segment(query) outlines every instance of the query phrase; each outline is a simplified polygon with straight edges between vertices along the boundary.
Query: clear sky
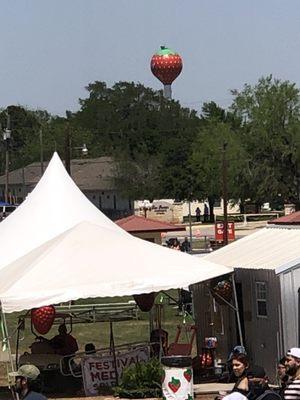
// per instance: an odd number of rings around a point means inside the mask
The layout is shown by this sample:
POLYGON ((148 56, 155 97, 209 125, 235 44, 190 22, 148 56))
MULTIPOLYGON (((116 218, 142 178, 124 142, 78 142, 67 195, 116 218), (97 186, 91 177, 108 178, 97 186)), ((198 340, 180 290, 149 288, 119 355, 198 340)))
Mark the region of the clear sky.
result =
POLYGON ((173 83, 173 97, 184 105, 199 110, 203 102, 213 100, 225 108, 231 103, 230 89, 240 89, 245 82, 253 84, 262 76, 272 73, 275 77, 296 82, 300 87, 300 0, 294 0, 5 0, 1 0, 0 47, 0 107, 15 104, 25 105, 31 108, 43 108, 52 113, 63 114, 66 109, 78 110, 78 97, 85 97, 84 87, 91 81, 104 80, 110 85, 119 80, 140 82, 155 89, 161 88, 161 83, 151 74, 149 65, 152 54, 158 50, 160 45, 165 45, 177 51, 183 57, 184 67, 181 76, 173 83))

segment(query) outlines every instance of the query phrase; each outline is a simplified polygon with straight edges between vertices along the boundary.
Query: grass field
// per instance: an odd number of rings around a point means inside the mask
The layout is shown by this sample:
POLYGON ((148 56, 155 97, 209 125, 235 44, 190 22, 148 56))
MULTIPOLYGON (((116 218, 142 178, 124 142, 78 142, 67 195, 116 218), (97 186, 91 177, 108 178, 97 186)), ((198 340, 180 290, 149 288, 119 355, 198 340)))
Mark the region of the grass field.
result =
MULTIPOLYGON (((134 320, 118 322, 113 322, 113 328, 115 343, 117 345, 128 343, 145 341, 149 341, 149 313, 139 311, 138 316, 138 320, 134 320)), ((83 350, 86 343, 93 342, 97 348, 108 347, 110 340, 109 322, 99 322, 97 323, 78 324, 73 326, 72 335, 77 339, 80 350, 83 350)), ((164 306, 162 316, 162 328, 169 332, 169 342, 173 342, 176 332, 176 328, 178 324, 182 324, 183 320, 182 316, 178 315, 178 310, 176 306, 167 304, 167 298, 164 296, 164 306)), ((30 329, 30 319, 26 319, 25 329, 22 333, 22 340, 20 340, 20 346, 19 355, 25 351, 29 351, 30 344, 34 341, 34 337, 30 329)), ((19 313, 7 314, 7 321, 9 333, 11 340, 12 352, 15 353, 16 334, 15 333, 19 313)), ((105 304, 115 302, 127 302, 133 298, 129 295, 128 297, 102 298, 83 300, 78 300, 75 304, 105 304)), ((57 326, 55 325, 45 337, 50 338, 57 334, 57 326)), ((168 291, 173 297, 178 298, 177 290, 168 291)))
MULTIPOLYGON (((138 311, 138 320, 132 320, 113 323, 113 328, 115 345, 119 345, 129 343, 149 341, 150 335, 149 313, 138 311)), ((91 342, 95 344, 96 348, 108 347, 110 342, 110 329, 109 322, 99 322, 97 323, 90 323, 73 325, 72 335, 76 338, 81 351, 83 351, 85 344, 91 342)), ((169 343, 173 343, 177 330, 177 326, 183 324, 183 316, 179 315, 178 308, 175 304, 170 304, 165 295, 163 301, 164 305, 162 315, 162 328, 166 330, 169 334, 169 343)), ((30 345, 36 340, 31 330, 30 318, 26 318, 25 326, 25 330, 21 332, 21 339, 19 342, 19 356, 25 352, 30 352, 30 345)), ((16 350, 16 330, 18 318, 22 313, 14 313, 6 315, 12 353, 15 354, 16 350)), ((124 303, 134 299, 130 296, 126 297, 102 298, 82 300, 78 300, 75 304, 93 304, 124 303)), ((7 363, 0 363, 0 386, 7 386, 7 363)), ((49 339, 56 335, 58 326, 57 325, 52 327, 49 333, 45 337, 49 339)), ((178 299, 178 292, 175 290, 167 292, 174 298, 178 299)), ((182 334, 182 341, 189 341, 189 337, 185 334, 182 334)), ((193 320, 189 319, 187 324, 193 324, 193 320)), ((194 345, 193 356, 197 350, 194 345)), ((160 298, 159 294, 156 299, 156 303, 160 298)))

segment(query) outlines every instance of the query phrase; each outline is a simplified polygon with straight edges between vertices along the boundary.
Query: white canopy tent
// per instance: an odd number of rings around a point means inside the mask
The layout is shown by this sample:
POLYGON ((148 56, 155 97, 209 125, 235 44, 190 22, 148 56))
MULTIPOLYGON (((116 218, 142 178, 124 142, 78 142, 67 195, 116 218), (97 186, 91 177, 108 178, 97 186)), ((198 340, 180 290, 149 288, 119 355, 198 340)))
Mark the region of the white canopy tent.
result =
POLYGON ((128 235, 123 235, 119 232, 88 222, 82 222, 22 257, 1 270, 0 297, 4 312, 12 312, 82 298, 112 296, 119 296, 145 293, 187 286, 194 283, 207 280, 223 274, 231 273, 232 269, 224 266, 211 263, 180 252, 168 249, 128 235))
POLYGON ((11 312, 86 297, 116 296, 145 293, 162 289, 182 287, 230 272, 230 268, 195 259, 190 256, 175 252, 133 237, 111 221, 86 198, 67 173, 58 155, 55 153, 40 181, 24 202, 5 220, 0 225, 1 246, 0 259, 0 298, 3 312, 11 312))
POLYGON ((34 189, 20 206, 0 224, 1 249, 0 256, 0 270, 8 264, 82 221, 90 221, 104 227, 112 229, 121 232, 125 235, 128 234, 121 229, 96 208, 85 196, 76 185, 66 171, 57 153, 54 154, 44 174, 34 189))
POLYGON ((130 295, 182 287, 232 272, 231 268, 209 262, 135 238, 117 226, 95 207, 83 194, 68 175, 56 152, 46 171, 34 190, 16 211, 0 224, 1 245, 0 262, 0 299, 1 309, 5 324, 5 313, 23 310, 81 298, 130 295))

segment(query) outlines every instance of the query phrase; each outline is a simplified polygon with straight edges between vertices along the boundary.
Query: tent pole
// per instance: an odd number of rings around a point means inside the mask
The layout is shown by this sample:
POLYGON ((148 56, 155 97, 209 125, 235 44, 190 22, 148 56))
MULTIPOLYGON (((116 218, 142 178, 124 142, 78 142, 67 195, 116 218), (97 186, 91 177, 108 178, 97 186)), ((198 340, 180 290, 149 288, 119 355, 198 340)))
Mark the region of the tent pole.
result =
POLYGON ((1 301, 0 300, 1 316, 3 323, 4 331, 4 335, 3 339, 4 341, 7 345, 9 355, 9 359, 11 366, 11 371, 14 372, 15 370, 14 364, 12 356, 11 347, 9 338, 8 334, 8 330, 7 323, 4 311, 2 305, 1 301))
MULTIPOLYGON (((0 299, 0 306, 1 318, 3 322, 3 340, 7 345, 7 346, 9 357, 10 364, 11 368, 11 372, 15 372, 15 368, 12 355, 9 337, 8 332, 8 328, 6 319, 2 304, 0 299)), ((13 399, 18 400, 19 400, 19 398, 18 394, 14 392, 13 388, 9 381, 9 388, 10 388, 13 399)))
POLYGON ((236 313, 238 328, 239 335, 240 341, 240 345, 244 347, 243 335, 242 334, 241 324, 239 310, 237 295, 236 288, 236 284, 234 274, 233 272, 231 276, 232 278, 233 288, 235 305, 236 313))
POLYGON ((117 363, 115 347, 113 331, 113 325, 111 320, 110 322, 110 350, 112 351, 114 367, 115 371, 116 380, 116 384, 118 387, 119 382, 118 371, 117 367, 117 363))
POLYGON ((20 321, 18 321, 17 333, 16 344, 16 357, 15 364, 17 370, 18 368, 18 358, 19 348, 20 332, 20 321))

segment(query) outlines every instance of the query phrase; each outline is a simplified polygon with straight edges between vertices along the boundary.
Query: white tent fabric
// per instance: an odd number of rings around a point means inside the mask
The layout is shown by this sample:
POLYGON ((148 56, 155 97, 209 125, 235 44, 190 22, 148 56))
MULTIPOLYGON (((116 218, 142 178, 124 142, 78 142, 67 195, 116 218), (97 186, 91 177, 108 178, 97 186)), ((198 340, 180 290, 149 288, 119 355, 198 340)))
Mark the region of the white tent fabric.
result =
POLYGON ((246 237, 236 241, 204 257, 205 260, 217 263, 221 263, 226 266, 233 268, 266 269, 274 270, 288 263, 300 258, 300 229, 292 226, 280 225, 282 226, 271 225, 246 237))
POLYGON ((129 235, 124 235, 117 231, 88 222, 82 222, 39 247, 1 270, 0 298, 4 312, 11 312, 83 298, 131 295, 182 287, 232 272, 232 269, 219 265, 133 237, 129 235))
POLYGON ((20 206, 0 224, 1 251, 0 254, 0 270, 8 264, 61 233, 74 226, 84 220, 93 222, 101 226, 122 232, 125 235, 129 235, 116 225, 95 207, 85 196, 76 185, 66 171, 57 153, 54 154, 44 174, 34 189, 20 206))

